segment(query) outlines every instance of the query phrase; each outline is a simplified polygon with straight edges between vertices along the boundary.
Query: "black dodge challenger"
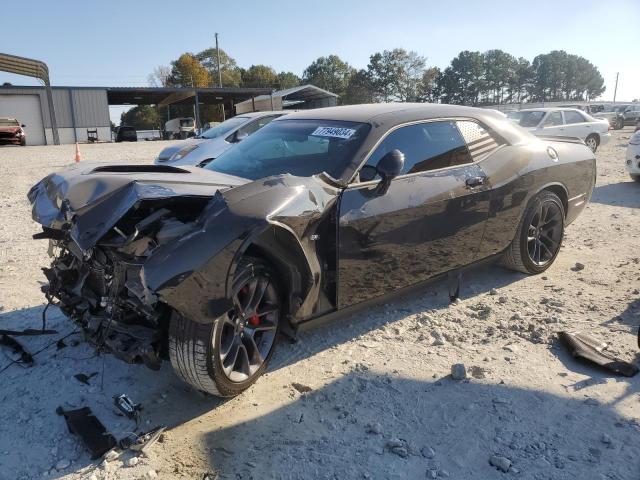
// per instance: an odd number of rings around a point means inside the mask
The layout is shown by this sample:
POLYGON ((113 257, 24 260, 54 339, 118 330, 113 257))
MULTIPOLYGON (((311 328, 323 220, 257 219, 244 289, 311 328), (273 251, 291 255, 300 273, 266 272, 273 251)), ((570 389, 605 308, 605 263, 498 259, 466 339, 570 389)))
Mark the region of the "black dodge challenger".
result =
POLYGON ((265 369, 279 332, 293 336, 303 323, 411 286, 491 257, 508 267, 531 275, 545 271, 558 255, 565 227, 585 208, 593 190, 596 167, 594 155, 578 138, 535 138, 497 112, 475 108, 426 104, 378 104, 327 108, 294 113, 278 119, 202 168, 116 164, 80 164, 46 177, 29 191, 34 218, 44 229, 33 237, 49 240, 52 265, 44 270, 49 282, 43 289, 48 299, 83 328, 92 342, 122 359, 158 368, 163 359, 169 359, 178 375, 199 390, 222 396, 234 396, 253 384, 265 369))

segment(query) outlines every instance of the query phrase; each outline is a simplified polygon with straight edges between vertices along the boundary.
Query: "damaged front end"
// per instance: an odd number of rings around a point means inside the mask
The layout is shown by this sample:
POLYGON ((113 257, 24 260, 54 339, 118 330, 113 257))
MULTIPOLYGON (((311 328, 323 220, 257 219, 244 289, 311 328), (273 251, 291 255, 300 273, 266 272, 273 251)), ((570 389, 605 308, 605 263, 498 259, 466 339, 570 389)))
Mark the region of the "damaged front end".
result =
POLYGON ((156 295, 143 285, 141 271, 144 264, 158 248, 184 235, 195 228, 197 218, 220 186, 209 183, 207 188, 191 185, 196 194, 187 195, 167 183, 145 184, 144 180, 126 181, 73 172, 50 175, 34 186, 29 193, 34 219, 43 225, 43 231, 33 238, 49 240, 49 254, 53 259, 50 267, 43 269, 49 283, 42 288, 48 300, 54 303, 84 331, 88 340, 98 348, 110 352, 128 363, 142 363, 157 370, 167 355, 167 334, 171 308, 158 300, 156 295))
POLYGON ((187 232, 192 226, 190 221, 178 219, 168 208, 138 207, 133 217, 145 217, 133 225, 131 216, 117 224, 98 244, 84 252, 70 239, 50 238, 50 249, 53 259, 51 266, 43 269, 48 281, 43 290, 48 299, 56 299, 61 310, 83 328, 90 340, 99 348, 106 348, 119 358, 130 363, 142 362, 153 370, 160 367, 161 359, 166 356, 166 339, 170 310, 165 304, 158 302, 143 286, 140 275, 142 266, 151 253, 159 246, 187 232))

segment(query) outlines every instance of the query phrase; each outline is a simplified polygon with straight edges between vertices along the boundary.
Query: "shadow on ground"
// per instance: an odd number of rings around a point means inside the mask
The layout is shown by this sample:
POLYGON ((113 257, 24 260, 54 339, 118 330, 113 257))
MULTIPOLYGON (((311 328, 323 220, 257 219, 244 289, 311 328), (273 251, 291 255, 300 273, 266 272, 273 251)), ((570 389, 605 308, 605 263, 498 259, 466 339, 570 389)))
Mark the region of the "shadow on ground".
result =
POLYGON ((209 463, 223 474, 222 478, 343 479, 371 478, 376 479, 434 478, 479 479, 517 478, 530 479, 636 479, 640 466, 640 427, 637 422, 620 418, 610 406, 584 400, 584 396, 578 393, 571 399, 484 381, 457 382, 448 377, 432 382, 376 375, 361 369, 299 398, 285 407, 236 425, 220 425, 204 434, 205 448, 210 452, 209 463), (508 458, 512 464, 507 477, 488 463, 492 454, 508 458))
POLYGON ((630 179, 628 182, 624 182, 599 186, 595 186, 590 202, 613 206, 619 206, 629 208, 640 208, 640 184, 630 179))

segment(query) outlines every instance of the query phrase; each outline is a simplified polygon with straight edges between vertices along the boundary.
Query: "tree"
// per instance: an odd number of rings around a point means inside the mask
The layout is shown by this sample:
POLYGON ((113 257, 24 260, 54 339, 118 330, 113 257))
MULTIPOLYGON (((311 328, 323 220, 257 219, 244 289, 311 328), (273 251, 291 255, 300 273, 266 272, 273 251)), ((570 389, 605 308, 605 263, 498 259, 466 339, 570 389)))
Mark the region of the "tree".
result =
POLYGON ((242 85, 246 87, 275 87, 278 83, 278 77, 274 69, 269 66, 260 64, 258 65, 253 65, 242 74, 242 85))
POLYGON ((531 85, 533 73, 530 62, 526 59, 522 57, 517 59, 513 76, 509 79, 508 86, 508 101, 520 103, 527 99, 527 92, 531 89, 531 85))
POLYGON ((533 101, 587 100, 598 97, 605 91, 604 80, 596 67, 583 57, 573 55, 561 50, 557 50, 536 56, 532 63, 532 78, 529 90, 533 101))
POLYGON ((371 56, 368 68, 368 72, 374 92, 374 97, 380 101, 394 101, 409 102, 418 100, 418 91, 426 63, 425 58, 412 51, 408 52, 403 49, 397 48, 390 51, 386 50, 381 53, 376 53, 371 56))
POLYGON ((440 97, 440 92, 438 88, 438 80, 442 73, 438 67, 431 67, 424 70, 418 88, 418 100, 424 102, 437 102, 440 97))
POLYGON ((150 130, 159 128, 161 121, 156 108, 150 105, 140 105, 132 108, 121 114, 120 125, 132 126, 139 130, 150 130))
MULTIPOLYGON (((242 81, 241 71, 235 60, 227 54, 224 50, 220 49, 220 75, 222 78, 222 85, 225 87, 236 87, 241 85, 242 81)), ((218 86, 218 56, 215 48, 210 48, 202 51, 195 55, 195 56, 202 65, 208 71, 214 85, 218 86)))
POLYGON ((485 103, 494 104, 499 104, 503 102, 505 96, 508 96, 508 86, 512 83, 515 76, 518 63, 517 59, 513 56, 499 49, 494 49, 486 52, 482 55, 484 71, 484 91, 485 103))
POLYGON ((148 82, 151 87, 164 87, 168 86, 171 73, 171 68, 167 66, 157 66, 154 70, 148 77, 148 82))
POLYGON ((171 86, 188 87, 206 87, 211 86, 211 77, 208 71, 198 60, 192 53, 184 53, 175 61, 171 63, 171 73, 167 80, 167 84, 171 86))
POLYGON ((281 72, 277 74, 278 89, 286 89, 294 87, 301 85, 302 81, 300 77, 295 74, 291 72, 281 72))
POLYGON ((373 90, 367 70, 361 69, 351 75, 342 100, 342 104, 352 104, 373 103, 374 101, 373 90))
POLYGON ((339 95, 340 99, 344 100, 346 92, 351 76, 355 73, 355 69, 335 55, 330 55, 326 57, 320 57, 314 61, 304 70, 302 80, 306 84, 311 84, 323 89, 339 95))
POLYGON ((462 51, 451 62, 450 66, 446 68, 438 80, 438 87, 441 92, 443 102, 448 103, 468 105, 475 105, 479 103, 480 96, 485 87, 484 80, 484 65, 483 56, 480 52, 462 51))

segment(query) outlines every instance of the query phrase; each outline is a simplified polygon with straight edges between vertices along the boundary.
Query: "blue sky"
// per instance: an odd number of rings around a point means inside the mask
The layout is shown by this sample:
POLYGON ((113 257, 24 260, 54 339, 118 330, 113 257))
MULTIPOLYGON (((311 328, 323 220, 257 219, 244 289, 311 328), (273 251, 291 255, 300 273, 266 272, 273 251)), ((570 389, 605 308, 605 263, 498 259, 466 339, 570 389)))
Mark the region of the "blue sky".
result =
MULTIPOLYGON (((23 0, 16 5, 20 15, 0 15, 1 52, 41 59, 49 65, 53 85, 147 86, 147 76, 159 65, 166 65, 185 51, 197 52, 213 45, 214 31, 220 34, 220 45, 244 67, 261 62, 300 75, 306 66, 317 57, 334 53, 358 68, 365 67, 372 52, 399 47, 414 50, 427 58, 428 64, 444 68, 459 51, 498 49, 532 60, 535 55, 557 49, 584 56, 599 67, 608 88, 602 99, 612 99, 616 72, 620 72, 617 100, 640 98, 640 0, 610 2, 582 0, 484 1, 369 0, 277 1, 132 1, 23 0)), ((30 79, 0 72, 0 82, 28 85, 37 83, 30 79)))

